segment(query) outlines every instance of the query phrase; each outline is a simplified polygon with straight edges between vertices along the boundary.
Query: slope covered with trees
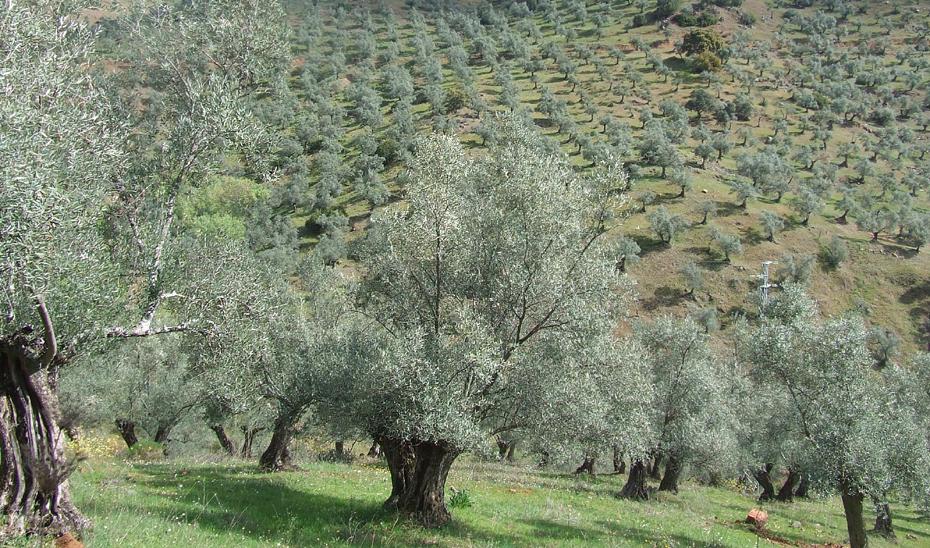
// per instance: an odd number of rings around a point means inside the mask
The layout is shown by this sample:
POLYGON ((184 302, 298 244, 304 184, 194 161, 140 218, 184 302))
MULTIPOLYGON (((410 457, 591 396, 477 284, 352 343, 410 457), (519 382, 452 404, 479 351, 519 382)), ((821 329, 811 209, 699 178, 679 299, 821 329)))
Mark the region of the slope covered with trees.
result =
POLYGON ((371 443, 369 458, 384 459, 391 484, 383 507, 431 528, 451 521, 445 482, 461 456, 521 458, 555 470, 581 462, 575 473, 592 473, 608 461, 623 479, 610 488, 617 497, 649 504, 659 490, 674 498, 686 480, 715 486, 738 481, 762 501, 838 495, 851 546, 868 545, 863 506, 875 506, 877 533, 892 536, 897 508, 930 505, 930 415, 927 354, 928 260, 921 249, 930 235, 927 82, 930 45, 924 6, 839 1, 817 4, 538 1, 530 2, 368 4, 156 1, 100 7, 34 0, 4 5, 0 22, 3 80, 0 86, 0 250, 5 309, 0 332, 0 537, 79 533, 90 525, 72 499, 69 484, 87 430, 118 432, 130 455, 176 452, 185 438, 213 439, 227 457, 255 458, 264 473, 296 469, 295 440, 324 440, 333 447, 322 458, 351 462, 353 439, 371 443), (776 285, 759 294, 758 263, 770 260, 776 285))

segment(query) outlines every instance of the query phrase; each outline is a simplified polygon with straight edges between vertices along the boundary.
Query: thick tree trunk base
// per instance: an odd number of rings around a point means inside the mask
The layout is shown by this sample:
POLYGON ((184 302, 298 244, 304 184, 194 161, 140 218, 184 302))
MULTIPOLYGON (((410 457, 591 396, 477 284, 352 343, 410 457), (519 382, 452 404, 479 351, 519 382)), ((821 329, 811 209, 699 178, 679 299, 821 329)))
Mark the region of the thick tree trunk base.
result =
POLYGON ((794 491, 801 478, 799 473, 795 470, 789 469, 788 474, 782 486, 779 490, 775 498, 781 502, 788 502, 793 501, 794 491))
POLYGON ((116 419, 115 424, 121 436, 128 448, 131 448, 137 444, 138 440, 135 430, 135 426, 134 422, 124 419, 116 419))
POLYGON ((41 366, 42 344, 29 336, 32 330, 25 329, 20 333, 8 339, 0 339, 0 517, 0 545, 4 539, 26 534, 49 535, 56 536, 85 529, 90 522, 76 509, 71 500, 67 478, 74 465, 66 460, 64 452, 64 436, 58 425, 60 414, 57 395, 52 388, 47 370, 41 366))
POLYGON ((622 498, 643 501, 648 500, 649 496, 647 481, 647 473, 646 466, 642 460, 636 460, 631 465, 627 481, 618 495, 622 498))
POLYGON ((895 534, 893 529, 892 516, 889 503, 877 501, 875 503, 876 517, 874 531, 875 532, 888 538, 894 538, 895 534))
POLYGON ((794 496, 798 498, 807 498, 809 490, 809 479, 808 475, 804 474, 801 479, 796 490, 795 491, 794 496))
POLYGON ((591 456, 585 456, 585 457, 582 463, 574 472, 576 474, 584 474, 595 475, 595 458, 591 456))
POLYGON ((294 420, 286 417, 280 417, 276 420, 271 440, 268 446, 261 456, 259 462, 259 466, 263 471, 272 472, 292 470, 296 468, 292 463, 288 447, 293 434, 294 420))
POLYGON ((444 490, 450 467, 461 451, 444 442, 407 441, 381 437, 380 441, 387 459, 392 481, 392 494, 385 503, 385 507, 395 509, 427 527, 438 527, 446 524, 452 518, 444 502, 444 490))
POLYGON ((767 501, 772 500, 775 496, 774 486, 771 480, 770 474, 774 466, 770 462, 752 473, 754 477, 762 489, 762 492, 759 497, 758 501, 767 501))
POLYGON ((678 482, 681 474, 682 468, 680 460, 674 457, 669 457, 666 464, 665 471, 659 486, 659 491, 678 493, 678 482))

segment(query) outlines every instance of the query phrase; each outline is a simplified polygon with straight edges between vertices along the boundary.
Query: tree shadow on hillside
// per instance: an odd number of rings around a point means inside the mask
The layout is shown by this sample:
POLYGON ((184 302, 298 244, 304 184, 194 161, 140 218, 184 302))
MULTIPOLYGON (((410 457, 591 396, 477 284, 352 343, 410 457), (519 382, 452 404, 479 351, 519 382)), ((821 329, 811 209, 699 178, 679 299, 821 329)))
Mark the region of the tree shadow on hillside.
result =
MULTIPOLYGON (((134 507, 121 500, 113 512, 153 513, 168 521, 179 521, 222 534, 232 531, 259 541, 276 540, 288 545, 307 546, 342 542, 372 544, 394 544, 394 529, 409 524, 394 512, 384 509, 380 502, 354 495, 350 490, 340 497, 296 489, 287 485, 288 475, 305 474, 309 472, 266 474, 250 467, 197 467, 189 471, 172 465, 156 465, 136 468, 134 472, 142 477, 131 482, 154 491, 153 495, 161 497, 156 504, 140 502, 134 507)), ((455 520, 437 533, 452 538, 470 538, 484 543, 497 544, 511 540, 508 536, 474 528, 455 520)), ((390 488, 387 484, 383 496, 387 497, 390 488)), ((98 502, 104 512, 106 503, 98 502)))
POLYGON ((687 253, 701 257, 696 263, 704 269, 716 272, 724 269, 731 265, 723 257, 723 255, 718 253, 708 246, 693 246, 682 249, 687 253))
POLYGON ((652 296, 641 298, 641 304, 647 310, 655 310, 661 308, 672 306, 680 302, 687 294, 681 289, 668 286, 662 286, 655 289, 652 296))
POLYGON ((920 325, 921 329, 918 337, 921 343, 930 349, 930 281, 926 281, 909 287, 899 298, 899 302, 911 307, 908 313, 914 323, 920 325))
POLYGON ((661 241, 661 239, 651 237, 643 235, 634 235, 630 237, 632 238, 640 248, 640 257, 645 257, 651 253, 664 250, 668 248, 668 244, 661 241))
POLYGON ((707 541, 693 537, 656 531, 642 527, 629 527, 616 522, 600 521, 596 524, 611 532, 614 536, 632 544, 646 546, 660 545, 681 546, 687 546, 699 548, 710 548, 720 546, 718 541, 707 541))
POLYGON ((738 214, 745 214, 745 209, 738 204, 728 201, 716 201, 715 199, 714 203, 716 207, 716 216, 721 217, 726 217, 738 214))

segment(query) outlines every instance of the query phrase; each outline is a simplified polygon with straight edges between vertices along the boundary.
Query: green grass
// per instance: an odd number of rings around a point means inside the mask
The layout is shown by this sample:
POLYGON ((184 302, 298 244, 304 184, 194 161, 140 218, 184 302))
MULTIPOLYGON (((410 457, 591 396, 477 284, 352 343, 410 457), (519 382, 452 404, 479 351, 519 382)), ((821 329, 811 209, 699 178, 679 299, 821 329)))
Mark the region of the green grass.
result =
MULTIPOLYGON (((307 464, 301 471, 267 475, 244 463, 200 464, 185 462, 134 464, 115 462, 84 463, 71 481, 77 505, 94 521, 94 529, 84 537, 90 547, 232 546, 428 545, 457 546, 773 546, 742 522, 749 509, 761 506, 747 493, 686 483, 678 495, 663 495, 643 504, 614 498, 626 476, 604 475, 592 478, 541 472, 533 468, 483 463, 464 459, 455 465, 446 486, 467 490, 472 506, 453 509, 454 521, 442 530, 422 529, 380 508, 390 488, 387 471, 381 464, 307 464)), ((845 540, 845 525, 839 500, 831 498, 823 500, 761 505, 770 513, 768 535, 792 545, 839 543, 845 540)), ((911 509, 893 505, 899 547, 930 544, 930 523, 911 509)), ((890 546, 886 540, 874 536, 874 546, 890 546)), ((875 518, 867 511, 866 522, 875 518)))

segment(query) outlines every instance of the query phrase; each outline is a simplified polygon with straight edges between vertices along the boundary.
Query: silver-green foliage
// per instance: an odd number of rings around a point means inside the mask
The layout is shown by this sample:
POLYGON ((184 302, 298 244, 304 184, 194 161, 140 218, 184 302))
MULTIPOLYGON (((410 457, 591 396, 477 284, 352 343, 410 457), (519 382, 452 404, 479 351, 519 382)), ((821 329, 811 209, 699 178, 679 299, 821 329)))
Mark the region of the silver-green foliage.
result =
MULTIPOLYGON (((361 293, 371 335, 383 339, 378 355, 349 366, 351 412, 360 426, 370 431, 407 439, 440 440, 461 448, 479 447, 489 432, 526 427, 557 417, 576 417, 575 409, 597 376, 637 366, 624 360, 610 334, 616 321, 630 303, 630 282, 615 270, 616 253, 605 234, 612 224, 610 213, 623 203, 627 181, 618 161, 601 165, 588 176, 579 176, 565 161, 545 153, 532 129, 512 118, 499 121, 502 138, 486 157, 470 157, 455 139, 439 135, 419 140, 410 169, 407 204, 376 213, 360 254, 368 269, 361 293)), ((634 413, 642 393, 614 414, 634 413)))

